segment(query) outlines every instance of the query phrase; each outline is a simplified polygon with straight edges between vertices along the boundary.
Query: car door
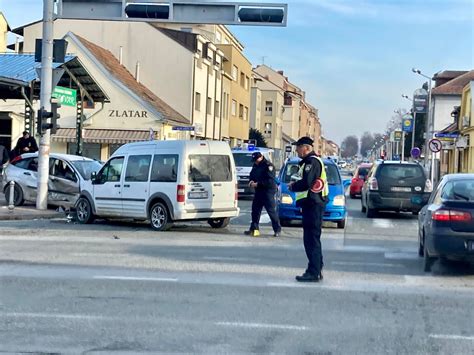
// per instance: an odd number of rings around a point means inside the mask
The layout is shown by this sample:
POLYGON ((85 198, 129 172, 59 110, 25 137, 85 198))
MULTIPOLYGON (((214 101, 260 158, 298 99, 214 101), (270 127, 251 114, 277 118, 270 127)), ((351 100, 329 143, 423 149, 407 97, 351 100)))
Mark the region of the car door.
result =
POLYGON ((25 193, 25 197, 32 201, 36 200, 37 194, 37 179, 38 157, 31 157, 22 160, 17 163, 13 164, 15 166, 10 170, 12 171, 11 175, 12 176, 8 175, 8 179, 13 180, 18 183, 25 193))
POLYGON ((73 206, 77 199, 80 190, 79 183, 79 179, 72 167, 64 160, 56 158, 50 158, 50 170, 48 184, 48 202, 52 204, 67 207, 73 206))
POLYGON ((124 165, 124 156, 118 156, 110 159, 99 172, 93 182, 93 194, 96 214, 100 216, 121 216, 122 212, 122 173, 124 165))
POLYGON ((146 201, 149 195, 149 174, 151 162, 151 155, 129 155, 127 159, 125 174, 122 191, 122 203, 123 215, 129 217, 137 217, 146 218, 146 201))

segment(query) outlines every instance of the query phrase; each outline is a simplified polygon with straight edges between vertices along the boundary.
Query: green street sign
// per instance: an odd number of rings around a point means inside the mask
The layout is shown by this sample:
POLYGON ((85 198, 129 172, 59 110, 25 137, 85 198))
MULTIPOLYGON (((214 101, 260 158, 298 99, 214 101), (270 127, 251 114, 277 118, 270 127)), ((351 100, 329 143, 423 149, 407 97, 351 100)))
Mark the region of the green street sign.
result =
POLYGON ((75 107, 77 103, 76 99, 77 91, 74 89, 67 88, 58 86, 56 86, 53 91, 53 92, 52 96, 57 98, 58 99, 60 104, 66 106, 71 106, 75 107))

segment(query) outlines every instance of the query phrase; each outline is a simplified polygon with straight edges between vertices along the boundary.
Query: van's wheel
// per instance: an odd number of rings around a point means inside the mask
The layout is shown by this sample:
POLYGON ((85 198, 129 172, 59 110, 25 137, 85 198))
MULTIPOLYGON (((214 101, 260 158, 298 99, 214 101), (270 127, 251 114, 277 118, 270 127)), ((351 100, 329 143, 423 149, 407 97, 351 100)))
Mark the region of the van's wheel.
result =
POLYGON ((76 213, 77 221, 81 224, 88 224, 93 222, 94 218, 91 205, 88 199, 84 197, 80 197, 76 204, 76 213))
POLYGON ((424 239, 423 246, 423 253, 424 257, 423 262, 423 268, 424 272, 430 272, 432 267, 432 266, 436 260, 436 258, 432 257, 430 257, 428 252, 427 249, 426 241, 424 239))
MULTIPOLYGON (((18 184, 15 184, 13 194, 14 194, 13 199, 14 206, 22 206, 24 203, 24 197, 23 192, 21 188, 18 184)), ((8 184, 4 192, 7 205, 10 203, 9 198, 10 198, 10 194, 11 186, 12 185, 8 184)))
POLYGON ((344 229, 346 225, 346 219, 344 219, 342 220, 337 222, 337 228, 340 229, 344 229))
POLYGON ((217 229, 222 228, 226 228, 230 222, 230 218, 227 217, 225 218, 210 219, 206 222, 213 228, 217 229))
POLYGON ((159 231, 165 231, 171 229, 172 223, 168 210, 164 204, 160 202, 156 202, 150 210, 150 222, 152 229, 159 231))

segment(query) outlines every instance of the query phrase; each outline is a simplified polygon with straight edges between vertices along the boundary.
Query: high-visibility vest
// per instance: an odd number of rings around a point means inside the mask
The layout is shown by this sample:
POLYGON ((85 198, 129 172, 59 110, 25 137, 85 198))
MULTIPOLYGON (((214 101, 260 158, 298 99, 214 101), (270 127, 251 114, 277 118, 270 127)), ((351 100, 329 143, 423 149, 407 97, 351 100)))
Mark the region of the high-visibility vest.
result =
MULTIPOLYGON (((322 159, 316 156, 311 156, 311 158, 315 158, 316 159, 320 162, 322 170, 321 169, 321 174, 320 178, 322 182, 323 186, 321 191, 322 197, 327 197, 329 194, 329 189, 327 181, 327 176, 325 167, 323 162, 322 159)), ((304 191, 298 192, 296 192, 296 201, 303 199, 308 197, 309 191, 311 190, 311 186, 310 189, 304 191)), ((303 178, 303 173, 306 166, 306 164, 303 164, 300 168, 299 172, 299 176, 303 178)))

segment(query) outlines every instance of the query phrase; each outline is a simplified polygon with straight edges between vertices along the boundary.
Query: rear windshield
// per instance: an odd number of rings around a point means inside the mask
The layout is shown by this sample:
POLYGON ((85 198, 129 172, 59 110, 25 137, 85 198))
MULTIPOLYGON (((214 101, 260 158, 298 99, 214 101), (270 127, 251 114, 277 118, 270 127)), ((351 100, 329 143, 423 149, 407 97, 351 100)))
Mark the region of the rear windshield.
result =
POLYGON ((390 165, 381 165, 379 176, 382 178, 399 179, 397 180, 404 179, 420 179, 424 178, 424 172, 421 166, 413 165, 407 165, 399 164, 401 165, 396 164, 390 165))
MULTIPOLYGON (((331 164, 325 164, 325 167, 327 176, 328 184, 332 185, 336 185, 341 184, 341 181, 338 169, 335 165, 331 164)), ((300 167, 298 163, 291 163, 287 164, 283 175, 283 182, 288 184, 291 180, 291 176, 299 174, 300 167)))
POLYGON ((449 182, 444 186, 441 198, 447 200, 467 201, 474 202, 474 179, 470 180, 452 181, 449 182))
POLYGON ((225 182, 232 181, 232 177, 230 157, 226 155, 190 155, 189 158, 190 165, 189 166, 189 174, 188 178, 190 182, 225 182))
POLYGON ((234 160, 237 167, 251 167, 253 166, 252 157, 252 153, 233 153, 234 160))
POLYGON ((365 177, 367 176, 370 169, 371 168, 368 168, 362 167, 358 169, 358 175, 361 176, 365 177))

